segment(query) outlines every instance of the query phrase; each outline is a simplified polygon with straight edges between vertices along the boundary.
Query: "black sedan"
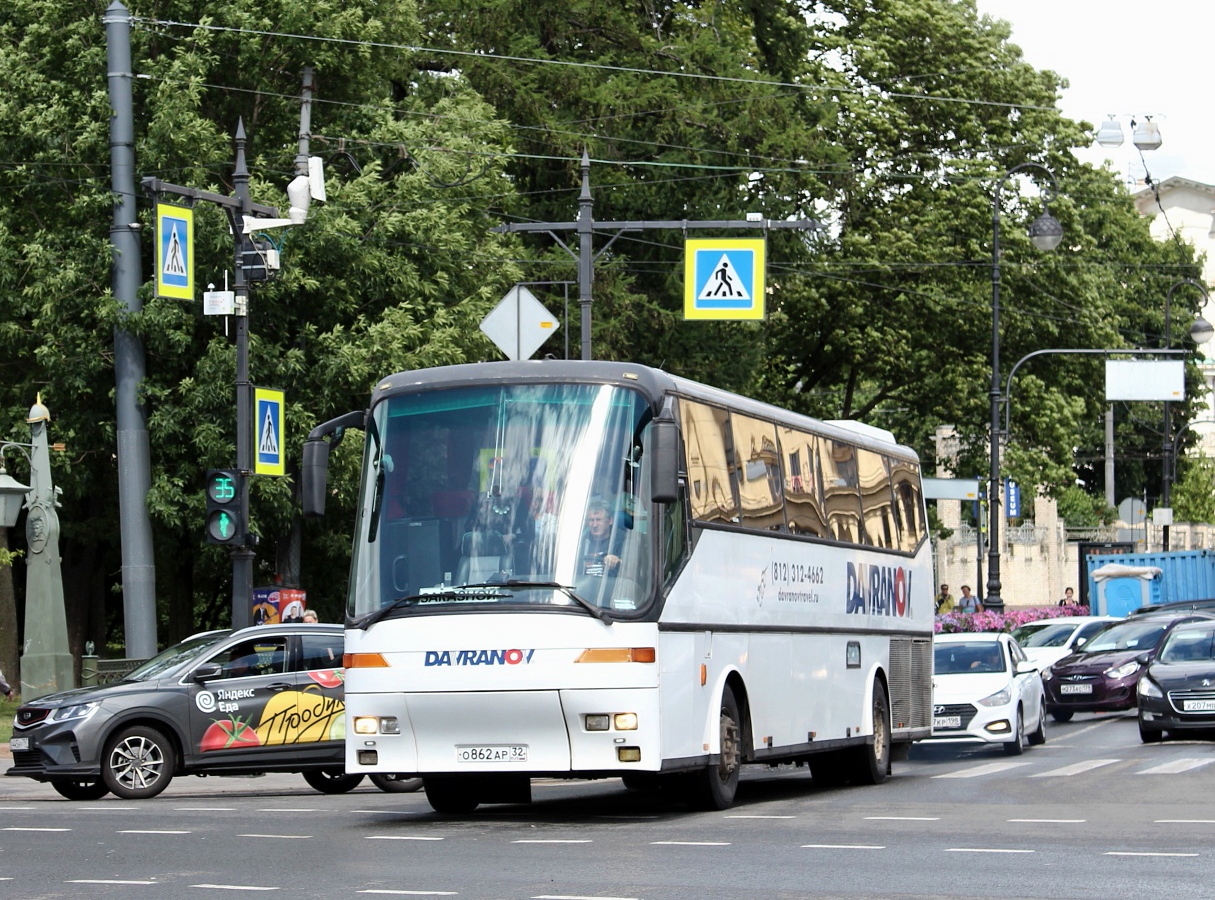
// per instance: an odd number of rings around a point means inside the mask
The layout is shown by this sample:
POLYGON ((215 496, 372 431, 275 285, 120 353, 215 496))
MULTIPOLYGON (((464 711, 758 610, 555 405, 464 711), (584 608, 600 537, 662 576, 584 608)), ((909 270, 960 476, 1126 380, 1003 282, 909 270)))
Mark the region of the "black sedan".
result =
POLYGON ((1215 621, 1189 622, 1172 630, 1138 683, 1138 723, 1141 740, 1147 744, 1162 741, 1165 730, 1172 736, 1184 731, 1215 731, 1215 621))
POLYGON ((1144 667, 1155 657, 1157 649, 1172 630, 1180 625, 1198 621, 1215 621, 1209 616, 1199 613, 1139 615, 1109 627, 1099 633, 1078 652, 1056 662, 1042 672, 1048 710, 1055 721, 1066 722, 1077 712, 1099 712, 1132 709, 1136 704, 1136 688, 1144 667))
MULTIPOLYGON (((339 625, 285 624, 198 634, 160 653, 116 683, 47 695, 18 707, 10 745, 15 764, 5 774, 49 782, 62 796, 75 800, 97 799, 111 792, 125 799, 150 798, 162 792, 176 774, 240 775, 267 772, 300 772, 315 789, 331 794, 353 789, 363 777, 344 772, 343 630, 339 625)), ((380 788, 387 790, 416 789, 421 781, 386 778, 380 788)))

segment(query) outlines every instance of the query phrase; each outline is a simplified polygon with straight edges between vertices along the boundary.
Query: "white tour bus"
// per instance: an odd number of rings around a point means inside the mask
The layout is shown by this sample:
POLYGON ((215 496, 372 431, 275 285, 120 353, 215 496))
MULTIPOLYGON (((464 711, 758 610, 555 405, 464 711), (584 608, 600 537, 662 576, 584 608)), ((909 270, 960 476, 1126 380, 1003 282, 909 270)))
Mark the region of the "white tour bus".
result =
POLYGON ((734 801, 741 763, 808 765, 816 783, 881 783, 893 755, 930 733, 933 607, 930 551, 917 457, 885 431, 851 422, 822 422, 638 365, 582 361, 528 361, 467 365, 395 374, 377 384, 369 410, 350 413, 314 428, 304 448, 304 513, 323 515, 329 451, 350 426, 367 433, 347 611, 345 689, 348 772, 421 774, 430 804, 440 812, 467 813, 481 803, 528 801, 531 777, 622 778, 629 788, 663 788, 701 808, 725 809, 734 801))

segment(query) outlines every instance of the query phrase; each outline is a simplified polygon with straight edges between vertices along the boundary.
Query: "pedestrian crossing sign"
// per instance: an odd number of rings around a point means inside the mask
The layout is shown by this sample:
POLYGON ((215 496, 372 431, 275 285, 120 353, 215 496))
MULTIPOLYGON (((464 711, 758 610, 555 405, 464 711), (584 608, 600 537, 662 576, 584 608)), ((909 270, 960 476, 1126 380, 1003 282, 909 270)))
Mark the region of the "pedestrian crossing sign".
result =
POLYGON ((254 418, 255 434, 254 475, 282 476, 286 474, 284 443, 284 413, 285 391, 266 388, 254 388, 255 400, 254 404, 255 414, 254 418))
POLYGON ((162 203, 156 203, 156 297, 191 300, 194 296, 193 240, 194 234, 193 209, 162 203))
POLYGON ((765 314, 765 239, 689 239, 685 241, 685 319, 712 320, 734 320, 763 319, 765 314))

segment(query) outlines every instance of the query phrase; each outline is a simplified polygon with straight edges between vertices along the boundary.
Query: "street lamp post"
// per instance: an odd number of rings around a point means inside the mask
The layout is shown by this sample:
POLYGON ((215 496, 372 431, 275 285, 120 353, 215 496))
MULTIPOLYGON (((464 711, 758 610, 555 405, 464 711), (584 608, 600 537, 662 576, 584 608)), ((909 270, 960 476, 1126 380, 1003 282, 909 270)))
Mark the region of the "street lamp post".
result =
MULTIPOLYGON (((1162 484, 1161 506, 1168 510, 1171 500, 1171 486, 1175 476, 1176 457, 1171 425, 1171 406, 1168 400, 1163 403, 1162 484)), ((1175 290, 1183 286, 1191 286, 1200 291, 1204 299, 1204 308, 1209 299, 1209 295, 1205 287, 1196 279, 1183 279, 1171 285, 1166 295, 1164 310, 1164 339, 1165 349, 1171 349, 1171 299, 1175 290)), ((1210 325, 1200 318, 1191 328, 1191 334, 1199 344, 1210 337, 1210 325)), ((1170 552, 1170 526, 1167 522, 1162 525, 1162 552, 1170 552)))
POLYGON ((1035 248, 1044 251, 1054 250, 1062 240, 1063 226, 1049 213, 1049 204, 1057 195, 1057 183, 1053 172, 1040 164, 1028 162, 1015 166, 1004 173, 997 183, 992 203, 992 365, 990 391, 990 465, 988 495, 989 526, 988 533, 988 563, 987 594, 983 601, 985 609, 1001 611, 1004 605, 1001 595, 1000 566, 1000 540, 999 529, 1002 500, 1000 490, 1000 421, 999 413, 1001 394, 999 370, 1000 332, 999 328, 1000 258, 1000 203, 1003 186, 1016 173, 1033 169, 1044 174, 1050 181, 1043 193, 1044 212, 1029 226, 1028 235, 1035 248))

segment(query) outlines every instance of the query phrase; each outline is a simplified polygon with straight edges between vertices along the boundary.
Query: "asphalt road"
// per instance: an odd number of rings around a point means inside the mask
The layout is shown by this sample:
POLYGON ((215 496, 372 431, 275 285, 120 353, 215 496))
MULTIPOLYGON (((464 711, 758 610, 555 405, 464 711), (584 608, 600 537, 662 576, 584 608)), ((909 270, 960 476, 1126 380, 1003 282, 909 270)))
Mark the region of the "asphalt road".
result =
POLYGON ((1215 744, 1195 741, 1142 745, 1131 716, 1078 716, 1070 723, 1051 726, 1048 743, 1013 759, 996 749, 921 744, 882 787, 817 789, 805 769, 747 770, 736 807, 724 813, 693 813, 657 798, 626 791, 619 782, 536 782, 531 806, 489 806, 464 819, 436 815, 420 794, 384 794, 368 785, 341 797, 317 794, 297 776, 226 779, 181 778, 153 801, 66 802, 46 786, 20 779, 0 779, 0 897, 125 898, 204 898, 220 891, 338 899, 368 896, 456 897, 465 900, 736 898, 1212 898, 1215 889, 1215 744))

